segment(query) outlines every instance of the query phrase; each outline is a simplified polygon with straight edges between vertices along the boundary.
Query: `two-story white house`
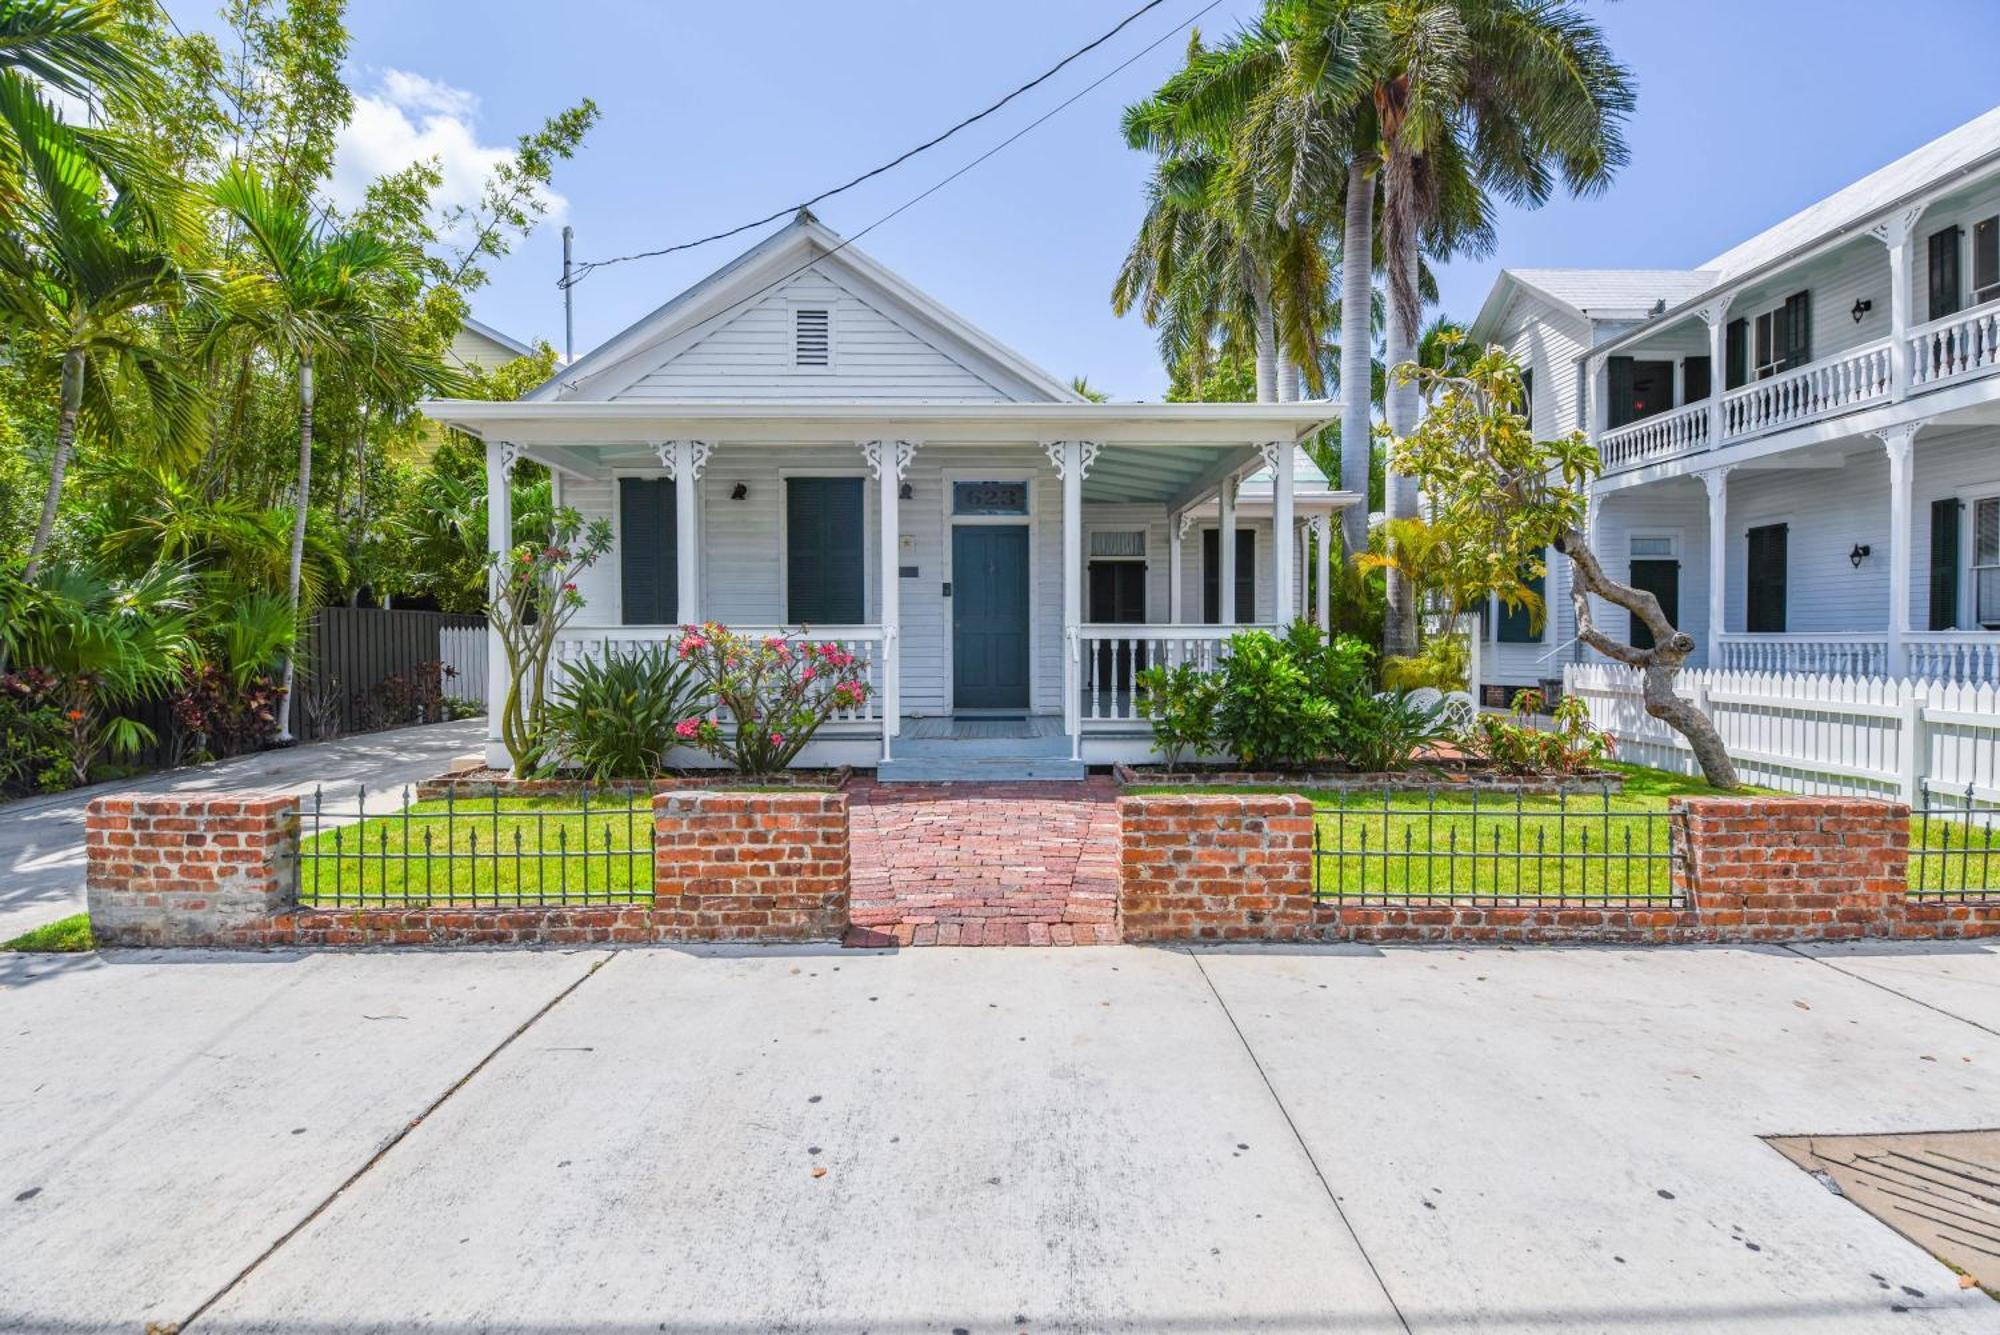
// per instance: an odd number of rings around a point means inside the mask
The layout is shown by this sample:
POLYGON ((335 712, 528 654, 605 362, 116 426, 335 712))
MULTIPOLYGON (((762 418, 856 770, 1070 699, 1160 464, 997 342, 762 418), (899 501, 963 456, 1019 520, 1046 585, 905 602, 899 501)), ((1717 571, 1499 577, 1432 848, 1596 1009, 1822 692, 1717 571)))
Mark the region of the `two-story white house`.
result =
MULTIPOLYGON (((2000 377, 2000 133, 2000 108, 1956 129, 1692 270, 1506 269, 1470 329, 1477 341, 1507 345, 1528 369, 1533 428, 1543 437, 1582 428, 1598 447, 1604 468, 1591 496, 1593 545, 1609 572, 1653 591, 1701 647, 1694 664, 1735 669, 2000 681, 2000 377)), ((1550 554, 1550 614, 1542 628, 1498 608, 1485 620, 1482 677, 1488 699, 1561 676, 1563 663, 1578 657, 1563 560, 1550 554)), ((1599 624, 1620 635, 1628 614, 1605 606, 1599 624)))
MULTIPOLYGON (((579 582, 587 604, 558 645, 563 660, 676 641, 682 624, 706 621, 840 642, 866 661, 873 693, 865 706, 828 726, 800 763, 876 765, 884 778, 1081 777, 1087 765, 1147 755, 1151 729, 1132 701, 1132 673, 1150 663, 1213 662, 1219 644, 1242 625, 1273 626, 1307 613, 1309 582, 1324 593, 1333 514, 1356 498, 1333 489, 1296 444, 1339 415, 1338 404, 1093 403, 935 301, 805 214, 575 362, 522 402, 452 401, 425 405, 429 415, 486 441, 491 535, 510 532, 508 473, 523 458, 550 468, 559 504, 612 523, 615 548, 579 582)), ((669 763, 699 764, 701 757, 676 751, 669 763)), ((488 758, 504 762, 495 732, 488 758)))

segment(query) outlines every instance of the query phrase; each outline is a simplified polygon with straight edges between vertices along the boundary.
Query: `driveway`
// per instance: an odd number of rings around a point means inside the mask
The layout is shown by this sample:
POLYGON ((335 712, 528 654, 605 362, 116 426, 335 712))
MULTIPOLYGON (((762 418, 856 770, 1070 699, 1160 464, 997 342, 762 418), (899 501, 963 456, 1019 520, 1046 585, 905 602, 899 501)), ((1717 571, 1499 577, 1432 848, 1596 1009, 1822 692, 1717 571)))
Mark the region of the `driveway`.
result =
POLYGON ((84 909, 84 810, 92 797, 119 792, 183 792, 241 788, 306 793, 323 784, 329 795, 350 794, 358 784, 390 791, 442 772, 453 758, 483 751, 485 719, 472 719, 366 734, 145 775, 130 780, 0 805, 0 942, 84 909))
POLYGON ((1767 1134, 1963 1129, 2000 1122, 2000 944, 1841 948, 1100 950, 676 950, 42 956, 0 962, 0 1328, 64 1333, 180 1322, 187 1331, 388 1330, 978 1332, 1126 1330, 1992 1332, 2000 1306, 1765 1145, 1767 1134))

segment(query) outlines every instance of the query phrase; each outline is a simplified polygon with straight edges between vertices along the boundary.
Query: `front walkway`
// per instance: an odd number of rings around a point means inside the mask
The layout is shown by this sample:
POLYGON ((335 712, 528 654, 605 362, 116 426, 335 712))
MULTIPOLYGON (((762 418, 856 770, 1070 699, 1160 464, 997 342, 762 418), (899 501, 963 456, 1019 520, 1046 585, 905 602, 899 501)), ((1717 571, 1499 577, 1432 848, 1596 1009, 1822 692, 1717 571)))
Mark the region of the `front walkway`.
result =
POLYGON ((1115 943, 1119 844, 1115 783, 1102 777, 1071 783, 879 785, 867 779, 851 783, 851 945, 1082 945, 1115 943))

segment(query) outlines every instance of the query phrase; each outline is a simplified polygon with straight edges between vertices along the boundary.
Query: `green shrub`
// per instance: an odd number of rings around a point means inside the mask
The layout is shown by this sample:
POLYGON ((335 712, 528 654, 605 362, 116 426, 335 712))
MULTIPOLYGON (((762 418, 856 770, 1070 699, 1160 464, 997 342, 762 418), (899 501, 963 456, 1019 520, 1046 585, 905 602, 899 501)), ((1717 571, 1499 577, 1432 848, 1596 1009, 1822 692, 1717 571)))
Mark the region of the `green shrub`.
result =
POLYGON ((1509 716, 1481 715, 1465 739, 1467 750, 1497 766, 1517 773, 1571 773, 1593 767, 1612 756, 1616 747, 1612 738, 1592 726, 1586 704, 1578 697, 1567 697, 1554 708, 1551 728, 1540 728, 1529 720, 1543 709, 1543 698, 1537 690, 1517 693, 1509 716))
POLYGON ((867 664, 837 643, 796 640, 786 635, 748 636, 713 622, 699 627, 684 627, 678 653, 698 675, 704 695, 714 700, 718 715, 726 715, 734 726, 725 730, 717 717, 685 719, 676 730, 678 738, 728 762, 744 775, 765 776, 785 771, 823 724, 840 712, 858 709, 868 698, 867 664))
POLYGON ((689 666, 660 647, 650 651, 582 660, 568 667, 567 680, 558 688, 545 716, 553 751, 592 780, 647 779, 657 773, 666 752, 676 741, 676 726, 692 715, 697 703, 698 681, 689 666))
POLYGON ((1138 672, 1133 679, 1139 692, 1137 707, 1141 715, 1151 720, 1155 743, 1169 768, 1179 768, 1183 752, 1199 753, 1214 746, 1217 729, 1217 711, 1223 689, 1220 677, 1185 662, 1172 668, 1155 665, 1138 672))
POLYGON ((1385 658, 1382 667, 1382 685, 1391 690, 1411 691, 1428 687, 1443 691, 1466 690, 1470 669, 1470 656, 1468 644, 1457 636, 1439 635, 1427 642, 1416 656, 1385 658))
POLYGON ((1372 695, 1360 695, 1344 703, 1337 747, 1345 760, 1355 768, 1368 773, 1396 771, 1407 767, 1423 747, 1452 735, 1448 716, 1441 706, 1420 707, 1402 692, 1388 691, 1372 695))
POLYGON ((38 790, 57 791, 70 785, 71 776, 63 745, 68 730, 60 706, 56 703, 57 681, 52 674, 32 667, 16 672, 0 673, 0 796, 20 795, 38 790))
POLYGON ((1308 766, 1329 755, 1340 723, 1337 703, 1314 688, 1319 655, 1304 663, 1296 647, 1303 637, 1295 630, 1283 641, 1264 631, 1245 631, 1232 636, 1220 672, 1220 697, 1216 714, 1217 739, 1247 766, 1308 766))

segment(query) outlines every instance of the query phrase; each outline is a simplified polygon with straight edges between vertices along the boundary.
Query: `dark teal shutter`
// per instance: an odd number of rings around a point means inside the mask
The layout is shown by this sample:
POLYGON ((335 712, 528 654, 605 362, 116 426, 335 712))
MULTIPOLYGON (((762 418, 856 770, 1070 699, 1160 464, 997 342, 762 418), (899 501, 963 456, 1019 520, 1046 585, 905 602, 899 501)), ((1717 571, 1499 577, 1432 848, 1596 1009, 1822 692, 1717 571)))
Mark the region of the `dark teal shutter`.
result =
MULTIPOLYGON (((1500 599, 1496 635, 1499 643, 1539 643, 1541 638, 1536 632, 1530 610, 1524 603, 1511 606, 1500 599)), ((1522 582, 1539 596, 1545 594, 1546 577, 1544 573, 1524 578, 1522 582)))
POLYGON ((1979 221, 1973 229, 1972 256, 1972 282, 1974 303, 1980 303, 1991 298, 1993 289, 2000 286, 2000 216, 1979 221))
POLYGON ((1811 304, 1809 292, 1801 292, 1788 298, 1781 312, 1781 345, 1784 355, 1784 367, 1788 370, 1796 369, 1811 362, 1811 304))
POLYGON ((675 484, 669 479, 624 478, 619 480, 619 529, 622 623, 629 625, 675 625, 678 595, 675 484))
POLYGON ((1788 525, 1776 524, 1750 528, 1747 535, 1748 547, 1745 630, 1751 633, 1782 633, 1786 630, 1787 609, 1788 525))
POLYGON ((1748 377, 1748 321, 1740 318, 1727 323, 1725 334, 1725 390, 1733 390, 1746 385, 1748 377))
POLYGON ((1634 363, 1631 357, 1615 357, 1608 358, 1608 392, 1609 400, 1608 427, 1615 428, 1628 424, 1634 420, 1634 363))
MULTIPOLYGON (((1237 534, 1235 615, 1237 624, 1255 622, 1256 571, 1256 543, 1254 530, 1239 528, 1237 534)), ((1204 624, 1219 624, 1219 529, 1205 529, 1203 535, 1202 602, 1204 624)))
POLYGON ((865 618, 864 485, 858 477, 794 477, 786 480, 787 588, 787 622, 812 626, 863 624, 865 618))
POLYGON ((1929 600, 1929 629, 1935 631, 1955 629, 1958 615, 1959 589, 1961 503, 1956 497, 1933 501, 1931 513, 1929 600))
POLYGON ((1690 356, 1684 359, 1683 380, 1683 404, 1692 404, 1707 399, 1712 391, 1711 365, 1709 356, 1690 356))
POLYGON ((1952 226, 1930 235, 1928 243, 1928 315, 1933 321, 1955 313, 1960 309, 1960 228, 1952 226))

